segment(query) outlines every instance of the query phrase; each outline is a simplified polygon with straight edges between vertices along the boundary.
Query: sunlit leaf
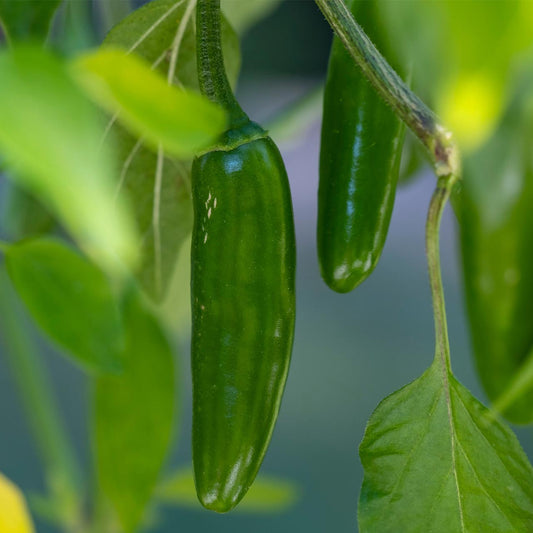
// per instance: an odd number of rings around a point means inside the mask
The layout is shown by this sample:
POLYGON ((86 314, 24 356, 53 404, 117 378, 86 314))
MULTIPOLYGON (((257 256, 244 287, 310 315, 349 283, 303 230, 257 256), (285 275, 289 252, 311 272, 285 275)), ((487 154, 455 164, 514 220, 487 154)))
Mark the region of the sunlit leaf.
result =
POLYGON ((509 93, 508 89, 509 83, 517 73, 515 66, 518 56, 533 49, 533 34, 531 30, 532 0, 497 1, 481 2, 446 0, 435 2, 417 0, 409 2, 394 2, 379 0, 379 5, 387 31, 404 64, 413 64, 413 86, 435 109, 444 122, 455 134, 463 151, 474 151, 490 138, 508 102, 509 93))
POLYGON ((120 376, 101 376, 96 379, 95 393, 94 422, 97 468, 102 489, 113 505, 126 533, 134 532, 140 523, 152 494, 169 447, 174 413, 174 370, 172 349, 159 323, 142 301, 138 292, 131 290, 124 303, 123 317, 125 333, 125 347, 122 355, 124 371, 120 376))
MULTIPOLYGON (((254 482, 246 496, 239 505, 234 512, 253 513, 269 513, 282 512, 294 505, 298 498, 298 490, 294 483, 284 479, 266 475, 259 475, 254 482)), ((179 470, 161 484, 157 491, 157 497, 162 503, 201 510, 201 506, 197 499, 192 470, 188 467, 179 470)))
POLYGON ((453 376, 437 358, 430 368, 418 379, 385 399, 371 416, 360 450, 360 456, 365 472, 359 505, 359 525, 361 533, 395 533, 402 531, 443 533, 458 532, 506 532, 531 531, 533 527, 533 469, 514 434, 502 422, 490 419, 489 411, 476 400, 453 376))
POLYGON ((62 0, 0 0, 0 23, 4 29, 8 38, 14 41, 31 39, 44 41, 47 37, 52 19, 62 0))
POLYGON ((70 78, 63 64, 55 57, 42 49, 22 46, 9 51, 0 51, 0 70, 2 78, 0 86, 0 151, 11 169, 8 175, 30 191, 56 213, 84 250, 106 269, 120 273, 121 261, 133 263, 137 254, 132 224, 122 202, 114 202, 112 184, 114 177, 113 167, 106 151, 100 148, 102 129, 95 110, 70 78))
MULTIPOLYGON (((141 257, 141 264, 136 274, 143 288, 154 299, 160 302, 166 294, 178 254, 192 229, 192 207, 190 195, 190 161, 179 161, 157 153, 147 148, 143 140, 130 135, 112 119, 110 126, 122 165, 118 191, 119 197, 126 197, 133 207, 141 239, 139 246, 141 257)), ((104 42, 104 46, 118 46, 139 55, 149 62, 152 68, 167 78, 171 67, 169 51, 179 32, 184 27, 178 50, 174 84, 198 90, 196 55, 196 36, 189 2, 172 0, 155 0, 138 9, 120 23, 109 33, 104 42)), ((235 84, 240 66, 239 40, 227 23, 223 23, 222 30, 223 50, 226 69, 231 82, 235 84)))
POLYGON ((122 49, 107 47, 95 52, 79 56, 74 63, 74 70, 82 85, 97 102, 112 113, 118 113, 118 118, 135 134, 141 136, 156 150, 160 145, 167 154, 182 158, 189 157, 213 143, 226 128, 226 114, 221 108, 197 93, 180 89, 168 84, 167 80, 158 73, 150 68, 150 64, 133 54, 126 54, 122 49))
POLYGON ((3 533, 34 533, 34 528, 24 497, 18 488, 14 484, 0 473, 0 531, 3 533))
POLYGON ((6 247, 5 255, 8 272, 15 288, 33 318, 42 329, 47 334, 76 361, 88 369, 106 372, 117 372, 120 368, 120 352, 122 340, 122 333, 118 310, 108 279, 96 266, 59 241, 48 239, 26 241, 6 247))

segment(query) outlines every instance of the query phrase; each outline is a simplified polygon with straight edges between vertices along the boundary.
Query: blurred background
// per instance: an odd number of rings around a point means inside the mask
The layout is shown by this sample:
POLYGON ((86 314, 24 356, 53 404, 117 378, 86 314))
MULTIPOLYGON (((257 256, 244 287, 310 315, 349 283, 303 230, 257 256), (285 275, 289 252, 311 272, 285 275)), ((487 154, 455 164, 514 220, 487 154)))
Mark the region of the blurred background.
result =
MULTIPOLYGON (((315 236, 320 126, 320 112, 311 110, 307 127, 289 142, 280 142, 292 188, 298 248, 296 335, 291 369, 277 426, 261 472, 290 480, 297 488, 297 501, 282 513, 252 514, 237 511, 223 516, 202 510, 200 505, 186 509, 168 506, 158 509, 155 531, 287 533, 295 531, 321 532, 325 531, 346 532, 356 530, 357 499, 363 476, 357 452, 368 418, 381 399, 419 376, 431 363, 434 350, 433 318, 424 251, 425 215, 436 180, 427 166, 422 166, 413 180, 399 187, 388 239, 380 262, 373 275, 351 294, 339 295, 329 290, 320 278, 316 254, 315 236)), ((287 0, 248 31, 242 41, 243 65, 237 93, 246 111, 258 122, 267 123, 284 108, 324 83, 332 34, 313 0, 287 0)), ((27 495, 44 491, 41 466, 13 379, 0 344, 0 471, 17 482, 27 495)), ((463 300, 455 216, 449 207, 442 222, 442 264, 454 373, 477 397, 486 403, 473 367, 463 300)), ((66 424, 86 465, 90 462, 90 440, 88 430, 88 400, 90 389, 82 373, 44 342, 40 342, 66 424)), ((189 375, 188 344, 181 309, 176 311, 179 332, 181 423, 166 470, 191 463, 191 387, 189 375)), ((533 435, 529 429, 518 429, 519 438, 528 456, 533 460, 533 435)), ((101 36, 92 34, 86 26, 79 45, 95 43, 101 36)), ((38 532, 55 533, 55 529, 36 518, 38 532)), ((414 2, 391 2, 408 10, 414 2)), ((427 87, 420 84, 421 93, 428 95, 427 87)), ((40 335, 29 327, 37 339, 40 335)))

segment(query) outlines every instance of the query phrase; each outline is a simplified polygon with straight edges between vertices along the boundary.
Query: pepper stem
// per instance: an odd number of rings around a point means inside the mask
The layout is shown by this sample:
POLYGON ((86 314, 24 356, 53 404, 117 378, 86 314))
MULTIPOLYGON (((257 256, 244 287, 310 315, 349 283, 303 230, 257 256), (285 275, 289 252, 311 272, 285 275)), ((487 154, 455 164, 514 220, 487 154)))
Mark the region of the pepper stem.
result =
POLYGON ((407 85, 399 76, 380 53, 356 21, 350 11, 342 0, 315 0, 318 6, 331 26, 373 87, 386 103, 391 106, 398 116, 414 133, 418 137, 429 153, 437 176, 460 176, 460 159, 458 149, 450 132, 440 124, 437 117, 407 85))
POLYGON ((449 373, 451 371, 450 354, 446 314, 440 263, 439 235, 442 216, 445 207, 458 177, 453 174, 439 178, 437 186, 433 194, 429 207, 426 225, 426 251, 434 314, 436 341, 436 357, 441 359, 442 363, 449 373))
POLYGON ((221 37, 221 19, 220 0, 198 0, 196 21, 197 35, 197 56, 199 83, 201 91, 207 98, 223 107, 229 114, 230 129, 249 120, 246 114, 241 108, 234 95, 228 80, 224 64, 221 37))

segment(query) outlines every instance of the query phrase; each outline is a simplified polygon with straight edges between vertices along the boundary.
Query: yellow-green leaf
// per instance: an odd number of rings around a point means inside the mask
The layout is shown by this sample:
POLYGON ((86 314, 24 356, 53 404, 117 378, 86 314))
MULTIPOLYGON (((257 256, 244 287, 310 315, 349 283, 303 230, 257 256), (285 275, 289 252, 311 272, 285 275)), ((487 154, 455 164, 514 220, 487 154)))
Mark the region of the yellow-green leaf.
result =
POLYGON ((102 129, 97 112, 72 80, 62 62, 49 52, 37 47, 19 46, 11 51, 0 51, 0 151, 9 169, 8 176, 30 191, 40 200, 56 213, 83 249, 108 271, 121 272, 122 262, 134 264, 138 253, 135 244, 133 224, 122 202, 115 202, 113 196, 114 169, 109 152, 101 147, 102 129))
POLYGON ((169 154, 179 157, 190 157, 213 142, 226 128, 226 114, 222 109, 199 94, 172 86, 165 78, 153 70, 148 62, 135 55, 117 48, 107 47, 75 59, 74 70, 81 84, 94 99, 110 112, 119 113, 119 119, 133 132, 142 137, 156 149, 159 145, 169 154))

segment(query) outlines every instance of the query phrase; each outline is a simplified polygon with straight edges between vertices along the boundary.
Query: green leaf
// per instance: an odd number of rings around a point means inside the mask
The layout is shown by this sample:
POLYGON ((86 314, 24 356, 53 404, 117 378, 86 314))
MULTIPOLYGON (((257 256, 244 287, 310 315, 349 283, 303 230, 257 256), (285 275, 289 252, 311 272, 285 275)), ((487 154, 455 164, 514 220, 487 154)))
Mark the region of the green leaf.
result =
MULTIPOLYGON (((140 236, 139 248, 141 259, 136 275, 147 294, 156 301, 161 301, 166 294, 179 252, 192 229, 192 206, 190 194, 190 161, 180 161, 149 149, 144 142, 129 134, 112 119, 109 124, 122 166, 118 194, 128 199, 133 209, 140 236)), ((156 70, 167 78, 170 66, 168 51, 171 47, 182 24, 185 28, 178 52, 174 84, 198 90, 196 55, 196 36, 187 2, 172 0, 155 0, 138 9, 120 23, 109 33, 104 42, 104 46, 119 46, 144 58, 156 70)), ((235 84, 240 66, 239 39, 226 22, 222 28, 223 50, 226 68, 231 82, 235 84)))
POLYGON ((239 0, 221 0, 221 6, 223 12, 232 26, 239 34, 243 34, 258 22, 273 12, 280 4, 282 0, 246 0, 246 3, 239 0))
POLYGON ((502 532, 532 531, 533 527, 533 470, 512 431, 501 422, 492 420, 488 410, 475 399, 442 365, 437 358, 430 368, 418 379, 385 399, 372 415, 360 448, 360 456, 365 472, 359 505, 359 524, 361 532, 396 533, 400 531, 441 533, 498 531, 502 532))
POLYGON ((120 352, 122 340, 122 330, 117 306, 108 279, 98 268, 69 247, 59 241, 50 239, 41 239, 18 243, 7 247, 5 254, 8 272, 15 288, 31 315, 44 332, 69 354, 76 361, 91 370, 106 372, 115 372, 120 370, 120 352))
POLYGON ((133 264, 137 253, 132 222, 122 202, 114 202, 112 184, 114 177, 113 166, 107 151, 101 148, 102 129, 95 110, 70 78, 64 66, 56 57, 39 48, 21 46, 9 51, 0 51, 0 70, 2 77, 0 88, 0 150, 11 170, 7 175, 32 193, 58 215, 83 249, 102 266, 112 272, 121 272, 121 261, 133 264))
MULTIPOLYGON (((259 475, 243 500, 234 512, 251 513, 272 513, 285 511, 297 501, 299 491, 293 483, 284 479, 271 476, 259 475)), ((157 497, 162 503, 200 510, 201 506, 197 499, 192 470, 188 467, 179 470, 161 484, 157 490, 157 497)))
POLYGON ((0 22, 9 40, 23 40, 32 39, 40 41, 44 41, 47 37, 54 14, 61 3, 61 0, 0 0, 0 22))
MULTIPOLYGON (((531 147, 533 143, 532 120, 528 117, 522 102, 518 101, 507 113, 494 135, 480 150, 465 160, 462 200, 460 211, 461 244, 464 285, 472 344, 478 372, 489 400, 495 401, 503 394, 509 398, 509 389, 516 379, 521 380, 520 369, 524 367, 533 344, 533 227, 531 223, 531 207, 533 203, 533 162, 531 158, 531 147)), ((533 390, 525 388, 506 407, 504 416, 513 423, 524 424, 533 422, 533 390)))
POLYGON ((160 146, 170 155, 183 158, 192 156, 214 142, 219 135, 226 129, 227 121, 224 110, 197 93, 180 89, 168 84, 167 80, 158 73, 152 70, 149 63, 139 57, 114 47, 107 47, 95 52, 79 56, 75 61, 73 66, 82 86, 101 105, 112 113, 118 113, 118 117, 133 133, 142 137, 155 150, 160 146))
POLYGON ((174 410, 174 370, 172 349, 159 323, 142 301, 137 291, 131 291, 126 298, 123 314, 126 341, 123 356, 124 373, 119 376, 101 376, 96 379, 94 417, 95 441, 98 473, 102 489, 113 505, 126 533, 134 532, 142 520, 147 505, 151 497, 170 444, 174 410))

